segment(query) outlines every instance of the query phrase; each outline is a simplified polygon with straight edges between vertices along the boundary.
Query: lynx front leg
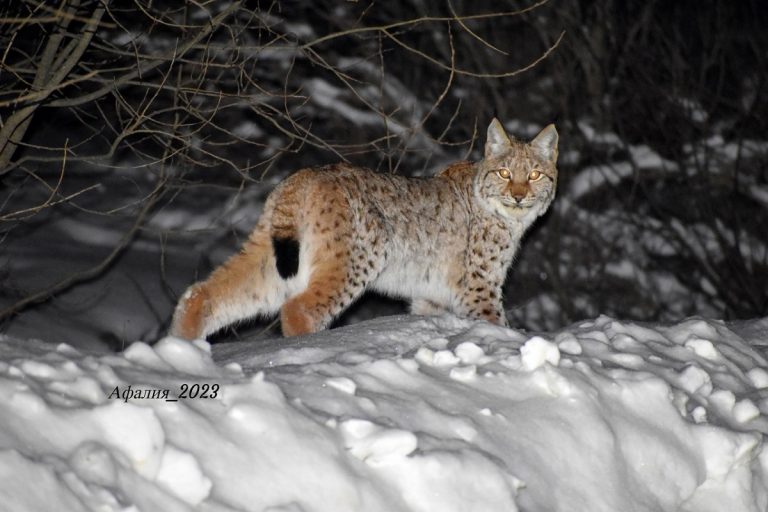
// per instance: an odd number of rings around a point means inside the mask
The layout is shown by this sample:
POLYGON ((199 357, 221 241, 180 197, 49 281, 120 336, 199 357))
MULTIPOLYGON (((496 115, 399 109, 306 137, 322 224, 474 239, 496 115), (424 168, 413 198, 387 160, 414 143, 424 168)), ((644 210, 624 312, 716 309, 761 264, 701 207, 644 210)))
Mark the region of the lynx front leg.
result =
POLYGON ((203 338, 221 328, 241 320, 261 315, 268 315, 277 312, 287 293, 286 282, 281 279, 277 272, 274 252, 268 230, 261 226, 256 229, 240 251, 215 270, 207 280, 194 284, 185 292, 176 308, 169 334, 188 340, 203 338))
POLYGON ((475 286, 466 288, 461 296, 460 307, 457 313, 472 319, 485 320, 492 323, 506 327, 509 325, 503 307, 501 292, 501 287, 475 283, 475 286))

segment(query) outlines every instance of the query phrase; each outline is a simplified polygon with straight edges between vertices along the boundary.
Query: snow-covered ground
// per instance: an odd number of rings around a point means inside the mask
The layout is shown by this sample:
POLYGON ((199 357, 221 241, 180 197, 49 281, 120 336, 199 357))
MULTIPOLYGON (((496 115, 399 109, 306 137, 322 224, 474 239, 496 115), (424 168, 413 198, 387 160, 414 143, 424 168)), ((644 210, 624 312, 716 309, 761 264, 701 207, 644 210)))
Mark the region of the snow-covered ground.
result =
POLYGON ((400 316, 383 318, 306 337, 211 345, 165 338, 153 346, 138 342, 120 354, 89 353, 64 343, 58 345, 4 338, 0 342, 0 510, 7 511, 405 511, 764 511, 768 505, 768 456, 762 446, 768 427, 768 365, 762 351, 768 343, 768 319, 733 325, 696 318, 671 326, 633 324, 602 317, 557 332, 535 335, 449 317, 429 318, 400 316))

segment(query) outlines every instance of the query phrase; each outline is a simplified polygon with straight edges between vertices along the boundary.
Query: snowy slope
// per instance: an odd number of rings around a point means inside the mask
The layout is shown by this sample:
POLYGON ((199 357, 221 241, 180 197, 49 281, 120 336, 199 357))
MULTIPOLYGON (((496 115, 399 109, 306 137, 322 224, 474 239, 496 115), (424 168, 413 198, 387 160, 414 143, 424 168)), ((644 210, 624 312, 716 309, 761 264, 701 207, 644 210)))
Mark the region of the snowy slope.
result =
POLYGON ((768 365, 761 352, 768 339, 768 320, 728 327, 721 322, 693 319, 671 326, 636 325, 602 317, 559 332, 535 336, 451 317, 425 318, 403 316, 384 318, 307 337, 211 346, 166 338, 153 347, 138 342, 119 355, 89 354, 67 346, 4 338, 0 344, 0 507, 7 511, 92 510, 157 511, 595 511, 763 511, 768 505, 768 458, 762 444, 768 429, 768 365))

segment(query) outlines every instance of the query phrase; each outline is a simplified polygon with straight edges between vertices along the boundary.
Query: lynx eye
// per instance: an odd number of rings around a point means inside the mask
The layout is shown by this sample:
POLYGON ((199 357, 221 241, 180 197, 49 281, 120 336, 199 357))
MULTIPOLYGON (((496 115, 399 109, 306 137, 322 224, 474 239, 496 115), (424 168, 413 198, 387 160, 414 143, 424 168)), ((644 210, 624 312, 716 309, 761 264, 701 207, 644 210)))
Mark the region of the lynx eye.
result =
POLYGON ((528 177, 529 181, 536 181, 542 178, 542 174, 541 172, 537 170, 534 170, 529 173, 528 177))
POLYGON ((497 170, 497 173, 499 177, 506 180, 510 179, 511 175, 511 171, 506 168, 502 168, 497 170))

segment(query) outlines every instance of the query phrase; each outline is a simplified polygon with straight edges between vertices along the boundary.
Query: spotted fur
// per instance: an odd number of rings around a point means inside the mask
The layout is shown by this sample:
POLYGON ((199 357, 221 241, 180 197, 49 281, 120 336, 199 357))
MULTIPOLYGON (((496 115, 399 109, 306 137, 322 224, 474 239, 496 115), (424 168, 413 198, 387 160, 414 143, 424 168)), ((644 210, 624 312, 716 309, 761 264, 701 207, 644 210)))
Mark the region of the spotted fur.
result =
POLYGON ((476 163, 458 162, 431 178, 408 178, 341 164, 299 171, 282 182, 269 196, 260 220, 241 250, 213 272, 207 280, 192 285, 183 295, 174 314, 170 334, 187 339, 202 338, 226 326, 247 318, 280 314, 283 333, 290 337, 323 329, 367 289, 411 300, 411 311, 416 314, 437 314, 448 311, 460 316, 508 325, 502 306, 502 284, 526 229, 547 209, 556 192, 558 135, 553 125, 546 127, 530 144, 510 139, 495 118, 489 127, 484 159, 476 163))

